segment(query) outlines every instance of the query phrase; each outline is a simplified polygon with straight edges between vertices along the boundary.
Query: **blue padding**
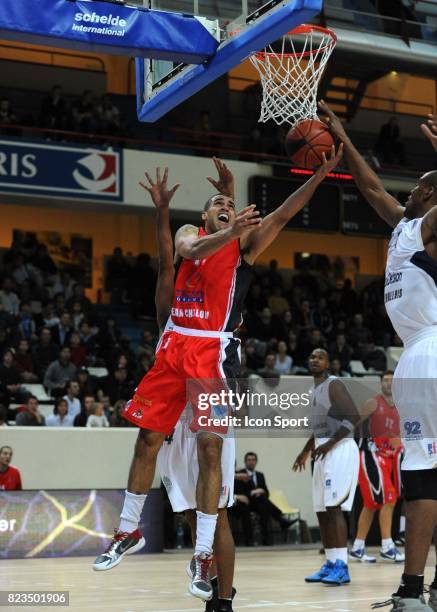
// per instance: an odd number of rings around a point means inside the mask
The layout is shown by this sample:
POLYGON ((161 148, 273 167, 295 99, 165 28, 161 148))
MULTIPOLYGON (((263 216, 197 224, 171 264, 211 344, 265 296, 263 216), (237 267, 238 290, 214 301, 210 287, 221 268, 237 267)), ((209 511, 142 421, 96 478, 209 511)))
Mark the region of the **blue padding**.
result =
POLYGON ((191 16, 86 0, 74 2, 66 0, 0 0, 0 38, 9 40, 81 50, 150 58, 194 64, 199 64, 214 54, 219 43, 198 20, 191 16))
POLYGON ((180 77, 164 88, 145 103, 143 98, 144 86, 144 61, 137 58, 137 113, 139 121, 148 122, 154 122, 198 91, 237 65, 254 52, 263 48, 297 26, 314 18, 322 9, 323 0, 292 0, 281 7, 259 19, 238 35, 231 38, 223 44, 209 61, 201 65, 192 67, 183 73, 180 77))

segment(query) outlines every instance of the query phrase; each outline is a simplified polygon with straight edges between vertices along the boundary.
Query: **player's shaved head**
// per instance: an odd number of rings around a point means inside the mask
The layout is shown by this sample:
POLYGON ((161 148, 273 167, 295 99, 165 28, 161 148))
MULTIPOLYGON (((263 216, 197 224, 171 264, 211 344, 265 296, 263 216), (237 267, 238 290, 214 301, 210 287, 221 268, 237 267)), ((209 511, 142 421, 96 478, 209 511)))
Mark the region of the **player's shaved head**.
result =
POLYGON ((219 193, 215 194, 208 199, 204 206, 204 212, 206 212, 209 210, 215 199, 215 198, 219 197, 223 197, 222 194, 217 194, 219 193))
POLYGON ((425 174, 421 177, 421 180, 426 186, 434 188, 435 192, 434 193, 434 199, 437 199, 437 170, 433 171, 431 171, 425 174))

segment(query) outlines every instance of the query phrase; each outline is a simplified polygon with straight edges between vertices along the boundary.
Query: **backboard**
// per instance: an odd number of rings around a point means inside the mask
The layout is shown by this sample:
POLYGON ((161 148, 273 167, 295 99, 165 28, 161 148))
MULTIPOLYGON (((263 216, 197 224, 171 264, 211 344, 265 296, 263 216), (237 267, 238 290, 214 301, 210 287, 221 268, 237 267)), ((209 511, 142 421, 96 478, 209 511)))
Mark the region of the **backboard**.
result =
POLYGON ((154 122, 195 93, 243 61, 252 54, 299 25, 312 19, 320 12, 323 0, 223 0, 142 0, 145 8, 195 15, 220 44, 214 56, 200 64, 181 64, 165 61, 136 58, 137 91, 137 113, 139 121, 154 122))

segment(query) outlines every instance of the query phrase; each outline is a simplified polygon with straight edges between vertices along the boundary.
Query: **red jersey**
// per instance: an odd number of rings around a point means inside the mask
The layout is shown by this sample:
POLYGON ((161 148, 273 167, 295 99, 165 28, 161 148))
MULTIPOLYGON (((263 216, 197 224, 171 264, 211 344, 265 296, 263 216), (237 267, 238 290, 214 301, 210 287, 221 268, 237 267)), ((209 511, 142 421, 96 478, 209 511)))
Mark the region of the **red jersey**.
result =
POLYGON ((5 472, 0 472, 0 490, 22 490, 22 486, 20 473, 18 469, 9 465, 5 472))
POLYGON ((398 412, 395 405, 390 405, 382 394, 377 394, 374 399, 377 401, 377 407, 375 411, 371 416, 369 420, 369 433, 378 449, 392 448, 391 439, 393 438, 400 437, 400 420, 398 412))
MULTIPOLYGON (((240 326, 242 319, 242 310, 245 297, 249 288, 252 276, 252 267, 244 261, 240 251, 239 240, 234 240, 209 257, 199 260, 183 260, 177 272, 171 315, 172 321, 178 326, 195 329, 215 331, 226 331, 231 332, 240 326)), ((199 236, 206 235, 205 229, 199 228, 199 236)))

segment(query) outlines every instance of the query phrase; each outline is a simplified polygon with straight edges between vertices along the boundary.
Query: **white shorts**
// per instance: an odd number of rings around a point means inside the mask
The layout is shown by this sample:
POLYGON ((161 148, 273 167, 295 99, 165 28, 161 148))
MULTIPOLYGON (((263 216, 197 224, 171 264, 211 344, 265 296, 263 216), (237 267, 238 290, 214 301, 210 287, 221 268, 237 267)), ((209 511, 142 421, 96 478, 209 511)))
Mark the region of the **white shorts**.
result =
POLYGON ((327 507, 341 506, 342 510, 351 511, 358 481, 359 465, 359 448, 353 439, 347 439, 339 442, 324 458, 315 460, 312 483, 312 488, 314 512, 325 512, 327 507))
POLYGON ((426 336, 409 346, 407 345, 401 356, 395 371, 392 389, 394 401, 400 416, 401 436, 404 448, 404 457, 401 470, 419 470, 437 468, 437 339, 435 335, 426 336))
MULTIPOLYGON (((157 466, 166 489, 174 512, 181 512, 185 510, 196 508, 196 489, 199 472, 197 453, 197 438, 189 429, 188 419, 180 419, 176 425, 172 439, 170 443, 164 442, 158 454, 157 461, 157 466)), ((225 436, 223 442, 221 463, 222 469, 222 485, 219 503, 219 509, 233 506, 234 490, 235 458, 235 440, 233 436, 225 436)))

